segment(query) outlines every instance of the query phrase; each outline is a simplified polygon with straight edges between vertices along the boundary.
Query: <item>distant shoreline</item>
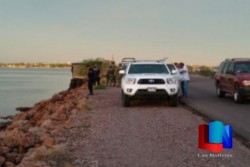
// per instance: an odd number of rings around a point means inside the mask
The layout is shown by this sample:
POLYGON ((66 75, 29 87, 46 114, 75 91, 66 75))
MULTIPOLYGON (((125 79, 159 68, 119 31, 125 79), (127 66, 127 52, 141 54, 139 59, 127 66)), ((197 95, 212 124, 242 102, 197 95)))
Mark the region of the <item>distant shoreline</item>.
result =
POLYGON ((0 68, 11 69, 69 69, 72 67, 0 67, 0 68))
POLYGON ((71 63, 0 63, 0 68, 71 68, 71 63))

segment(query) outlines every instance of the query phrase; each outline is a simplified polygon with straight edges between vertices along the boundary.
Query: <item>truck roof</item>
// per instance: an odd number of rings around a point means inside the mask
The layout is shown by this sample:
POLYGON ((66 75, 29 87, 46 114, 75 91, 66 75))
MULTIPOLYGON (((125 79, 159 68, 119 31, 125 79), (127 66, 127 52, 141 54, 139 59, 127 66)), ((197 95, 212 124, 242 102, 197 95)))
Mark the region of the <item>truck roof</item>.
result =
POLYGON ((149 61, 138 61, 131 63, 134 64, 164 64, 166 63, 155 61, 151 61, 153 60, 149 61))

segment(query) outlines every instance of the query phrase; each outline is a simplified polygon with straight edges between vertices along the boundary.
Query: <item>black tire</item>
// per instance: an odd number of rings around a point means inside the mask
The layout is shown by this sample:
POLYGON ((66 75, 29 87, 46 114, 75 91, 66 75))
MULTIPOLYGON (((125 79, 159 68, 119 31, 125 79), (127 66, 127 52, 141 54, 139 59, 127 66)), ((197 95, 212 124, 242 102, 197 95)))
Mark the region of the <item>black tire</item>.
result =
POLYGON ((131 100, 129 96, 124 94, 122 91, 122 103, 123 107, 127 107, 131 106, 131 100))
POLYGON ((178 105, 178 94, 172 96, 170 96, 169 103, 170 106, 173 107, 177 107, 178 105))
POLYGON ((225 92, 221 90, 221 88, 220 83, 217 83, 216 88, 216 94, 218 98, 224 98, 225 96, 225 92))
POLYGON ((234 102, 239 104, 244 102, 244 98, 241 94, 240 96, 239 89, 239 85, 237 84, 236 83, 233 95, 234 102))

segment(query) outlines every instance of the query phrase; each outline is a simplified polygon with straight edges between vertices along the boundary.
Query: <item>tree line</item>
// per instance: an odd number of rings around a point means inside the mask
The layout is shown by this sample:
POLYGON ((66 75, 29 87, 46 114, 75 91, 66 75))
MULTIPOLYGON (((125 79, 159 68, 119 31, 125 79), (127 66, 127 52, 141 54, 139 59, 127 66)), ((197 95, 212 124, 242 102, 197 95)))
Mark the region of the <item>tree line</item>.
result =
POLYGON ((7 67, 5 68, 9 67, 12 68, 10 67, 19 68, 67 68, 71 67, 71 64, 63 63, 54 63, 50 64, 44 63, 0 63, 0 67, 7 67))

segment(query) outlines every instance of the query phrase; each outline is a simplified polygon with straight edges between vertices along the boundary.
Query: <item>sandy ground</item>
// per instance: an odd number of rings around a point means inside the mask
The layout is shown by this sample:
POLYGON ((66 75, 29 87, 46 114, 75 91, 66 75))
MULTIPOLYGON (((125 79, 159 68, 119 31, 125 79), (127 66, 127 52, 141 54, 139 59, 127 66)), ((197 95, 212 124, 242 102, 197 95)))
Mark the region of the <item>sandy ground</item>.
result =
POLYGON ((77 128, 72 129, 66 133, 68 144, 68 148, 73 158, 73 165, 77 167, 156 167, 175 167, 179 166, 222 167, 234 166, 245 167, 250 166, 250 150, 240 143, 237 139, 233 138, 233 149, 225 150, 220 154, 230 157, 210 157, 210 152, 198 149, 198 126, 206 122, 200 117, 181 107, 171 108, 166 101, 143 101, 135 102, 132 107, 126 108, 122 107, 121 100, 121 92, 120 88, 107 88, 109 89, 95 91, 95 96, 88 96, 89 106, 90 110, 83 112, 73 119, 77 128))

